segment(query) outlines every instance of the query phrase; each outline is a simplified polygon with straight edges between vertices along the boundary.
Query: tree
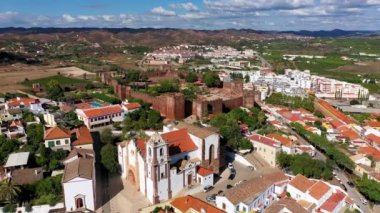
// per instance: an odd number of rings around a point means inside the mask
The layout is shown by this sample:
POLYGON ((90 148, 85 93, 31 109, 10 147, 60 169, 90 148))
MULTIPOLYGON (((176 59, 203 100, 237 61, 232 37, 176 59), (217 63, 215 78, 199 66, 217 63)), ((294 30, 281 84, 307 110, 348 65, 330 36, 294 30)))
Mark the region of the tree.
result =
POLYGON ((368 179, 368 177, 365 173, 362 178, 356 181, 356 185, 359 190, 364 196, 370 200, 375 202, 379 202, 380 200, 380 183, 377 182, 373 180, 368 179))
POLYGON ((209 87, 215 87, 219 85, 220 84, 220 80, 219 77, 216 72, 206 72, 205 74, 204 72, 203 78, 203 82, 209 87))
POLYGON ((43 142, 44 132, 43 126, 40 124, 32 124, 27 127, 27 140, 28 144, 32 146, 33 150, 37 150, 38 149, 40 144, 43 142))
POLYGON ((246 74, 244 78, 245 78, 245 83, 249 83, 250 82, 250 78, 248 74, 246 74))
POLYGON ((191 72, 187 74, 185 78, 186 80, 186 82, 191 83, 192 83, 198 80, 198 76, 193 72, 191 72))
POLYGON ((101 162, 106 169, 111 173, 115 173, 118 171, 117 152, 116 147, 115 147, 111 144, 107 143, 109 144, 104 145, 101 150, 101 162))
POLYGON ((24 112, 23 110, 22 117, 22 118, 25 123, 29 122, 33 122, 34 120, 34 114, 31 112, 27 110, 25 110, 24 112))
POLYGON ((64 91, 60 85, 58 81, 54 80, 52 80, 48 82, 47 86, 47 90, 48 96, 50 99, 57 100, 63 97, 64 97, 64 91))
POLYGON ((13 184, 10 180, 11 179, 6 179, 0 183, 0 199, 9 203, 15 203, 15 202, 18 197, 21 190, 19 186, 13 184))
POLYGON ((110 128, 106 128, 102 130, 100 136, 101 142, 105 144, 109 144, 113 142, 113 138, 112 131, 110 128))
POLYGON ((63 121, 59 124, 66 128, 71 129, 79 127, 83 125, 84 124, 83 121, 79 120, 76 113, 74 111, 70 111, 70 112, 64 114, 62 120, 63 121))

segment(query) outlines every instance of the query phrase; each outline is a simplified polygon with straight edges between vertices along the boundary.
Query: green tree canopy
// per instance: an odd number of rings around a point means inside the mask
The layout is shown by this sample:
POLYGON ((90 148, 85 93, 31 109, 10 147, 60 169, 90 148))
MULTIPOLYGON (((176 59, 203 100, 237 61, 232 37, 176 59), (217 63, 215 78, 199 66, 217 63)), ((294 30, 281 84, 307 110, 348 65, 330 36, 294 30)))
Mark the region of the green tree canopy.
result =
POLYGON ((192 83, 198 80, 198 76, 193 72, 190 72, 186 75, 185 80, 186 78, 186 82, 192 83))
POLYGON ((106 169, 111 173, 115 173, 118 171, 117 152, 116 147, 115 147, 111 144, 107 143, 109 144, 104 145, 101 150, 101 162, 106 169))
POLYGON ((220 84, 220 80, 218 74, 215 72, 214 72, 208 71, 210 72, 205 72, 203 76, 203 82, 209 87, 215 87, 219 85, 220 84))

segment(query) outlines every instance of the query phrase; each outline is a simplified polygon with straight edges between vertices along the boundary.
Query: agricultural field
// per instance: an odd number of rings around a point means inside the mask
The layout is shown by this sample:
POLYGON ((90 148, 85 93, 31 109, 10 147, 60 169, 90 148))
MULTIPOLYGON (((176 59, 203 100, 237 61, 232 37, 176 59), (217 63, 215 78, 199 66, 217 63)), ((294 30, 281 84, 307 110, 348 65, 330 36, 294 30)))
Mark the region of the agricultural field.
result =
POLYGON ((74 86, 79 84, 81 85, 85 85, 89 83, 89 81, 87 80, 75 78, 72 78, 60 75, 55 75, 48 77, 39 79, 24 81, 23 85, 31 86, 35 83, 39 83, 40 84, 42 88, 46 88, 49 82, 53 80, 58 82, 62 87, 69 86, 74 86))

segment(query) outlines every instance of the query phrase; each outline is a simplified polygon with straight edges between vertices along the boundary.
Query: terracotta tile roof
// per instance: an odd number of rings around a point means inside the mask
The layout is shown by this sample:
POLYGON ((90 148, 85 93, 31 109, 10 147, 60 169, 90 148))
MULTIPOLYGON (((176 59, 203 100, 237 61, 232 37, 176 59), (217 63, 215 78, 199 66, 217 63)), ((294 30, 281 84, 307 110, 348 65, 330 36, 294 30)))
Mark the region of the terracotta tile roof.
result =
POLYGON ((86 126, 82 126, 80 127, 75 129, 71 132, 73 133, 75 137, 74 141, 72 141, 72 145, 76 146, 78 145, 93 144, 93 139, 89 130, 86 126))
POLYGON ((131 110, 136 109, 141 107, 142 106, 138 103, 130 103, 122 105, 124 106, 129 110, 131 110))
POLYGON ((96 108, 84 109, 82 110, 84 114, 87 118, 91 118, 104 116, 118 113, 122 113, 123 111, 121 106, 119 105, 112 105, 108 106, 100 107, 96 108))
POLYGON ((91 180, 94 178, 93 175, 93 171, 94 167, 93 162, 94 159, 90 158, 78 158, 66 164, 64 171, 63 180, 64 183, 78 177, 91 180))
POLYGON ((280 142, 282 145, 287 146, 289 147, 293 145, 293 142, 288 138, 281 135, 274 133, 270 133, 272 134, 268 134, 267 137, 272 138, 280 142))
POLYGON ((315 182, 310 180, 302 175, 300 174, 299 174, 289 182, 289 186, 290 185, 305 193, 315 182))
POLYGON ((94 158, 95 154, 93 150, 85 149, 74 148, 74 149, 71 150, 71 151, 65 159, 64 161, 68 160, 74 157, 83 158, 94 158))
POLYGON ((380 145, 380 137, 377 136, 373 134, 370 134, 366 136, 368 140, 375 144, 380 145))
POLYGON ((342 126, 338 128, 339 131, 342 135, 350 140, 355 140, 360 139, 360 135, 350 128, 346 126, 342 126))
POLYGON ((327 102, 323 100, 319 99, 318 98, 317 103, 331 114, 336 118, 339 119, 347 124, 351 124, 353 123, 352 120, 343 113, 332 106, 327 102))
POLYGON ((144 139, 137 139, 135 142, 136 147, 139 149, 142 156, 143 157, 145 157, 146 151, 146 142, 149 140, 146 138, 142 138, 144 139))
POLYGON ((270 146, 275 147, 279 147, 280 145, 278 141, 277 143, 277 141, 273 139, 262 135, 256 134, 250 136, 247 138, 253 141, 257 142, 270 146))
POLYGON ((94 107, 87 103, 77 103, 79 104, 75 104, 75 107, 79 109, 89 109, 94 108, 94 107))
POLYGON ((267 209, 264 210, 264 213, 272 213, 287 212, 289 211, 293 213, 307 213, 306 209, 304 208, 298 203, 293 199, 289 198, 286 198, 276 201, 270 205, 267 209), (287 211, 284 211, 284 209, 287 209, 287 211))
POLYGON ((264 174, 258 177, 253 178, 242 183, 227 191, 224 196, 233 204, 235 205, 241 202, 249 204, 253 201, 266 190, 271 186, 275 184, 280 182, 287 181, 288 177, 280 170, 276 170, 276 171, 268 174, 264 174))
POLYGON ((172 155, 178 154, 180 153, 192 151, 197 149, 198 147, 196 146, 188 133, 187 129, 180 129, 178 130, 177 130, 161 134, 161 136, 169 145, 169 154, 172 155))
POLYGON ((319 200, 331 189, 327 184, 322 181, 317 181, 308 191, 308 192, 311 196, 317 200, 319 200))
POLYGON ((380 121, 370 121, 366 123, 366 125, 372 127, 376 128, 380 128, 380 121))
POLYGON ((182 212, 191 212, 192 209, 200 213, 203 208, 207 213, 224 213, 226 212, 210 204, 190 195, 173 199, 170 204, 175 208, 181 211, 182 212))
POLYGON ((26 168, 22 169, 19 169, 13 170, 11 174, 12 178, 11 179, 13 183, 17 185, 32 184, 38 181, 39 180, 43 179, 43 172, 42 168, 26 168))
POLYGON ((376 160, 380 160, 380 151, 373 147, 361 147, 356 151, 359 153, 364 154, 370 156, 371 156, 376 160))
POLYGON ((71 136, 70 131, 66 129, 57 126, 52 128, 51 128, 46 131, 45 133, 44 140, 51 140, 55 139, 70 138, 71 136))
POLYGON ((8 106, 12 107, 16 107, 22 104, 22 105, 27 106, 29 106, 31 104, 39 101, 39 99, 29 98, 21 98, 19 99, 15 98, 10 100, 9 100, 7 104, 8 104, 8 106))
POLYGON ((332 119, 330 122, 330 123, 334 128, 338 128, 346 124, 344 124, 344 123, 336 119, 332 119))
POLYGON ((339 192, 335 193, 328 198, 321 206, 320 209, 322 209, 329 212, 333 212, 338 205, 342 202, 343 202, 346 196, 343 192, 337 191, 339 192))
POLYGON ((206 138, 211 135, 216 134, 218 134, 218 130, 214 128, 201 127, 183 122, 178 122, 174 125, 178 129, 187 129, 188 132, 193 135, 202 139, 206 138))
POLYGON ((200 176, 204 177, 210 175, 214 173, 213 171, 203 167, 199 166, 197 168, 197 172, 200 176))

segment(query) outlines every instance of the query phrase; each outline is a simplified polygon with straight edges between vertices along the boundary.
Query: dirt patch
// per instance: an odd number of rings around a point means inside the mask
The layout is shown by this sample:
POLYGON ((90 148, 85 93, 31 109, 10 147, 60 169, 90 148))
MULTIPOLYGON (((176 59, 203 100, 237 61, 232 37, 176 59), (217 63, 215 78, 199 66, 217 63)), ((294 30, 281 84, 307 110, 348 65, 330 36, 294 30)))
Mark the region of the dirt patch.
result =
POLYGON ((347 72, 358 74, 380 74, 380 61, 378 62, 367 62, 358 64, 350 65, 345 65, 338 68, 337 69, 337 70, 347 72))
POLYGON ((33 80, 57 75, 58 73, 64 76, 77 78, 82 80, 85 73, 88 79, 89 78, 97 75, 96 74, 76 67, 71 67, 57 68, 56 65, 37 66, 37 65, 14 64, 8 65, 0 66, 0 92, 4 93, 7 92, 14 92, 18 90, 26 89, 27 87, 21 84, 25 79, 33 80))
POLYGON ((86 75, 88 77, 92 76, 96 76, 96 73, 94 73, 81 69, 77 67, 61 67, 63 68, 58 68, 50 69, 49 72, 58 73, 60 73, 68 77, 81 78, 86 75))

